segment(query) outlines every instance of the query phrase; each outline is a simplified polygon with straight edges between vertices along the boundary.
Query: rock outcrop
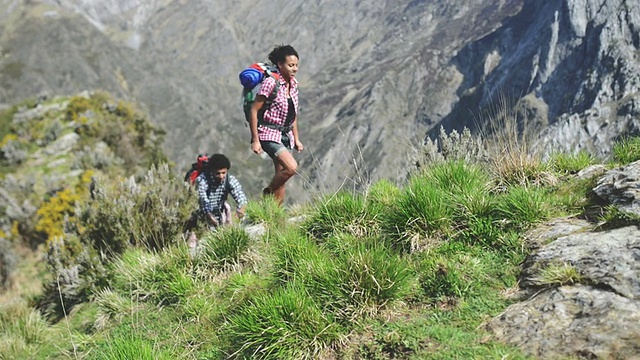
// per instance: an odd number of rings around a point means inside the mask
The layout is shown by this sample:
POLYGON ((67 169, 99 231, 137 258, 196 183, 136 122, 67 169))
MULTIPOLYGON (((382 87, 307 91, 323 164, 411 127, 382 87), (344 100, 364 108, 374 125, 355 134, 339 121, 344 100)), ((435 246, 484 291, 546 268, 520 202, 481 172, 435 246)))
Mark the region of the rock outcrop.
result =
MULTIPOLYGON (((640 352, 640 228, 633 226, 597 231, 594 226, 582 220, 572 219, 559 219, 531 231, 528 241, 535 250, 524 262, 519 286, 523 292, 531 297, 512 306, 484 326, 498 339, 516 345, 528 354, 541 358, 561 358, 569 356, 591 359, 638 359, 640 352)), ((612 170, 600 178, 594 192, 602 200, 603 204, 616 206, 620 211, 636 213, 640 184, 636 181, 640 163, 636 162, 626 167, 612 170)))

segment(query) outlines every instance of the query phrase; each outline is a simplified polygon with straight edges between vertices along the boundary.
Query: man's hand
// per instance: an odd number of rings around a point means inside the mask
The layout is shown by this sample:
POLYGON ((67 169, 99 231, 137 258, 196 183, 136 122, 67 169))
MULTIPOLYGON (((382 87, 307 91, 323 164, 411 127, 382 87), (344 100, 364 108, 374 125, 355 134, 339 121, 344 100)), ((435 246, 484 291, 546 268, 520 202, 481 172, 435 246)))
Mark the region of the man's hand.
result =
POLYGON ((207 213, 207 217, 214 227, 218 227, 219 225, 219 223, 213 215, 212 213, 207 213))

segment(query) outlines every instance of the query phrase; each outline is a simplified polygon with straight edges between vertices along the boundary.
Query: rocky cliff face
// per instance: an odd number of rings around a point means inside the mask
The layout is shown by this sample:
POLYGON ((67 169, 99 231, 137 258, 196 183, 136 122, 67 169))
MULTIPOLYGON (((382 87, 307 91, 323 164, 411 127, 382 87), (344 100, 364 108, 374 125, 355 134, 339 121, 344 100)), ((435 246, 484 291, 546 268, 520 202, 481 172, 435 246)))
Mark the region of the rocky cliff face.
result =
POLYGON ((274 44, 291 42, 301 55, 300 87, 301 95, 300 134, 307 148, 299 157, 301 176, 292 181, 292 194, 297 201, 307 199, 315 190, 330 191, 342 186, 357 187, 377 177, 404 178, 409 154, 421 143, 423 136, 444 128, 476 127, 484 109, 495 107, 499 97, 507 97, 527 120, 543 125, 538 148, 562 147, 592 149, 606 155, 611 139, 623 133, 636 131, 638 16, 639 1, 601 0, 401 1, 272 1, 267 3, 193 0, 27 1, 3 0, 0 76, 0 103, 43 93, 74 92, 89 88, 104 88, 120 96, 140 101, 148 110, 152 119, 168 131, 166 149, 179 166, 186 166, 198 151, 225 152, 234 160, 234 173, 244 180, 251 193, 257 193, 272 171, 271 162, 249 153, 248 134, 239 108, 237 73, 252 62, 263 59, 274 44))
POLYGON ((613 139, 621 134, 638 133, 637 108, 640 64, 638 60, 640 13, 637 2, 621 1, 558 0, 541 2, 527 1, 519 14, 506 21, 503 26, 481 40, 469 44, 452 59, 465 80, 459 91, 462 95, 454 110, 442 120, 447 127, 473 126, 473 123, 460 121, 468 110, 491 107, 501 96, 505 96, 518 107, 522 117, 539 125, 543 130, 538 136, 537 147, 547 152, 556 149, 572 151, 583 149, 592 153, 605 156, 609 154, 613 139))

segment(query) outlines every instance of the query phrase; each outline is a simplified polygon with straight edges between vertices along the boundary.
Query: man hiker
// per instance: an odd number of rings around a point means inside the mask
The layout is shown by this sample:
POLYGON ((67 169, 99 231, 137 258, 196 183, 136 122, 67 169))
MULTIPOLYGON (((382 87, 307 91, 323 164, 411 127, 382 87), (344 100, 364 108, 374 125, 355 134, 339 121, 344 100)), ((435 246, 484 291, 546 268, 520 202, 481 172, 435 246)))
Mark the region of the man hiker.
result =
MULTIPOLYGON (((240 220, 244 218, 247 199, 240 183, 235 176, 228 173, 231 166, 229 159, 225 156, 221 154, 213 154, 204 165, 202 173, 198 175, 195 181, 195 186, 197 191, 199 204, 198 217, 204 220, 212 230, 218 227, 232 223, 231 206, 225 201, 230 193, 236 203, 236 217, 240 220)), ((189 247, 195 247, 196 243, 195 234, 192 229, 189 239, 189 247)))

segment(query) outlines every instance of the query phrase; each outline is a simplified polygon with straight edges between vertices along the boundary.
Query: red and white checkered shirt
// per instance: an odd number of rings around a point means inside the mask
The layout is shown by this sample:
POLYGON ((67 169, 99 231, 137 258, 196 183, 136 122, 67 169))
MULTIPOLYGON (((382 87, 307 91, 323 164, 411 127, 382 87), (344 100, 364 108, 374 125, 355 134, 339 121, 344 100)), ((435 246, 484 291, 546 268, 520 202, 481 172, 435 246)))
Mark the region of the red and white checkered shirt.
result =
MULTIPOLYGON (((269 109, 265 111, 263 121, 267 123, 283 126, 285 123, 288 111, 287 84, 283 77, 279 77, 280 86, 277 94, 269 109)), ((258 136, 260 141, 270 141, 282 143, 282 135, 279 130, 263 126, 258 126, 258 136)), ((268 98, 275 87, 275 79, 271 77, 265 78, 257 95, 262 95, 268 98)), ((298 93, 297 80, 294 76, 290 82, 290 95, 293 101, 296 115, 298 113, 299 108, 298 103, 298 93)), ((291 142, 289 148, 293 148, 294 140, 292 131, 289 131, 288 136, 291 142)))

